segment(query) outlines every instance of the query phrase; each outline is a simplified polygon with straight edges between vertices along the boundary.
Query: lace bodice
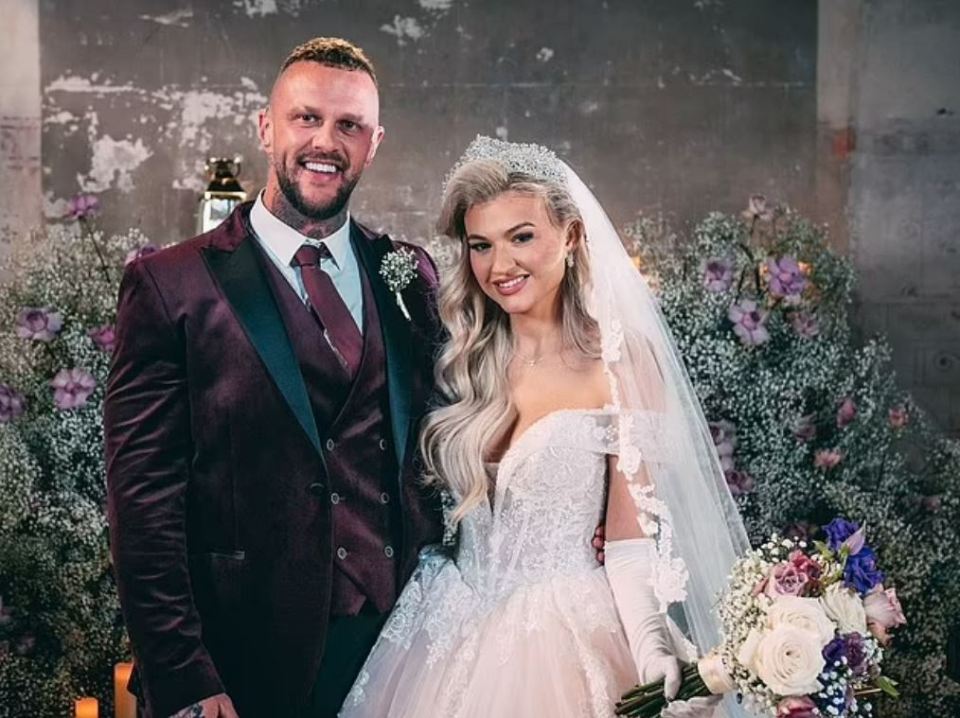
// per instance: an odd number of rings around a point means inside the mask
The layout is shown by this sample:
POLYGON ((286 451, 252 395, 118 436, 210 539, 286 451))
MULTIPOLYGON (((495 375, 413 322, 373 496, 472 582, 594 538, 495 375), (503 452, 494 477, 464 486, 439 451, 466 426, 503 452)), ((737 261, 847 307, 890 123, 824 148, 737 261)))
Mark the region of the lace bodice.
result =
POLYGON ((602 410, 571 409, 549 413, 530 426, 505 453, 495 471, 492 506, 488 500, 461 521, 457 562, 465 582, 480 594, 494 600, 522 584, 596 569, 597 563, 591 539, 603 513, 606 475, 606 454, 616 453, 615 435, 610 414, 602 410))

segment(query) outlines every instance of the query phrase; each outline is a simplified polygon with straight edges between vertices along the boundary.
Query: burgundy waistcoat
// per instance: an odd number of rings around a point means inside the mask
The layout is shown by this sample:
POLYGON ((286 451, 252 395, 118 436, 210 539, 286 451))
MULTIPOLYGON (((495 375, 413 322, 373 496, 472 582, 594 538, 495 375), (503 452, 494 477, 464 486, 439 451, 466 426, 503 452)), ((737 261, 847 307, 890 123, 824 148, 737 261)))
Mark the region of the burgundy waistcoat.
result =
MULTIPOLYGON (((321 325, 269 259, 261 255, 302 372, 316 421, 325 445, 326 478, 325 499, 332 503, 334 565, 330 615, 356 615, 368 600, 380 614, 389 611, 397 598, 397 571, 395 551, 398 546, 396 500, 399 471, 390 441, 389 404, 385 371, 386 357, 376 304, 364 270, 359 271, 363 290, 363 353, 357 374, 352 380, 323 335, 321 325)), ((301 540, 310 541, 318 537, 303 536, 301 540)))

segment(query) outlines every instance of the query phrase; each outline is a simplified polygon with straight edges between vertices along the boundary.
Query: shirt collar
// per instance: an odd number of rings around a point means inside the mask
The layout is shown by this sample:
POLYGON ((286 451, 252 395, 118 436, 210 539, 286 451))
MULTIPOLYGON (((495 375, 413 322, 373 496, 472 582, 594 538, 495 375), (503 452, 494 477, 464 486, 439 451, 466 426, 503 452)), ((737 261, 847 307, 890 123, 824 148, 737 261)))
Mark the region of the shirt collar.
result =
POLYGON ((270 212, 263 201, 263 191, 258 195, 250 214, 250 223, 257 236, 261 239, 284 265, 290 265, 297 250, 305 243, 313 245, 326 244, 338 268, 343 270, 352 251, 349 239, 350 218, 349 212, 343 225, 330 235, 322 240, 317 240, 302 234, 285 223, 270 212))

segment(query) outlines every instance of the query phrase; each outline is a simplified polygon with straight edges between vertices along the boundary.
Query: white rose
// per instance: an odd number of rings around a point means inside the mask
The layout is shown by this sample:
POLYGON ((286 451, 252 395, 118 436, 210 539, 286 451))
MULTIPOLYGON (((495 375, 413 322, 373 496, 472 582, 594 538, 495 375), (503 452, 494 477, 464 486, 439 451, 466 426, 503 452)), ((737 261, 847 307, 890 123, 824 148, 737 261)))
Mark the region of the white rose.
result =
POLYGON ((818 692, 823 688, 817 679, 825 667, 825 661, 822 655, 822 646, 817 634, 792 625, 781 624, 765 633, 753 655, 750 668, 769 689, 781 696, 800 696, 818 692))
POLYGON ((752 628, 743 644, 741 646, 736 656, 737 661, 754 675, 757 675, 752 667, 755 654, 757 649, 765 634, 765 632, 752 628))
POLYGON ((767 623, 770 628, 777 628, 781 626, 792 626, 810 632, 819 639, 821 647, 825 646, 834 638, 836 631, 836 626, 826 615, 818 600, 814 598, 803 598, 791 596, 783 596, 776 599, 767 610, 767 623))
POLYGON ((867 624, 866 614, 863 602, 857 593, 840 583, 831 584, 820 598, 821 605, 828 616, 836 622, 841 633, 848 633, 855 632, 866 636, 867 624))

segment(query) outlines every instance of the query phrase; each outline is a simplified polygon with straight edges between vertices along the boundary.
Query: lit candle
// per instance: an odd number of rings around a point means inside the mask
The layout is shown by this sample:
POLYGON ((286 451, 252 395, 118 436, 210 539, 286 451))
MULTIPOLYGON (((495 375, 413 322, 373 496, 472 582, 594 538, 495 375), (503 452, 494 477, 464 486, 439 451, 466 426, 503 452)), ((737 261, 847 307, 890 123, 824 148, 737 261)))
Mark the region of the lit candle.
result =
POLYGON ((75 718, 99 718, 98 702, 96 698, 86 697, 75 700, 75 718))
POLYGON ((136 703, 136 698, 127 688, 133 668, 133 664, 124 662, 115 665, 114 673, 115 701, 115 718, 136 718, 137 714, 136 703))

